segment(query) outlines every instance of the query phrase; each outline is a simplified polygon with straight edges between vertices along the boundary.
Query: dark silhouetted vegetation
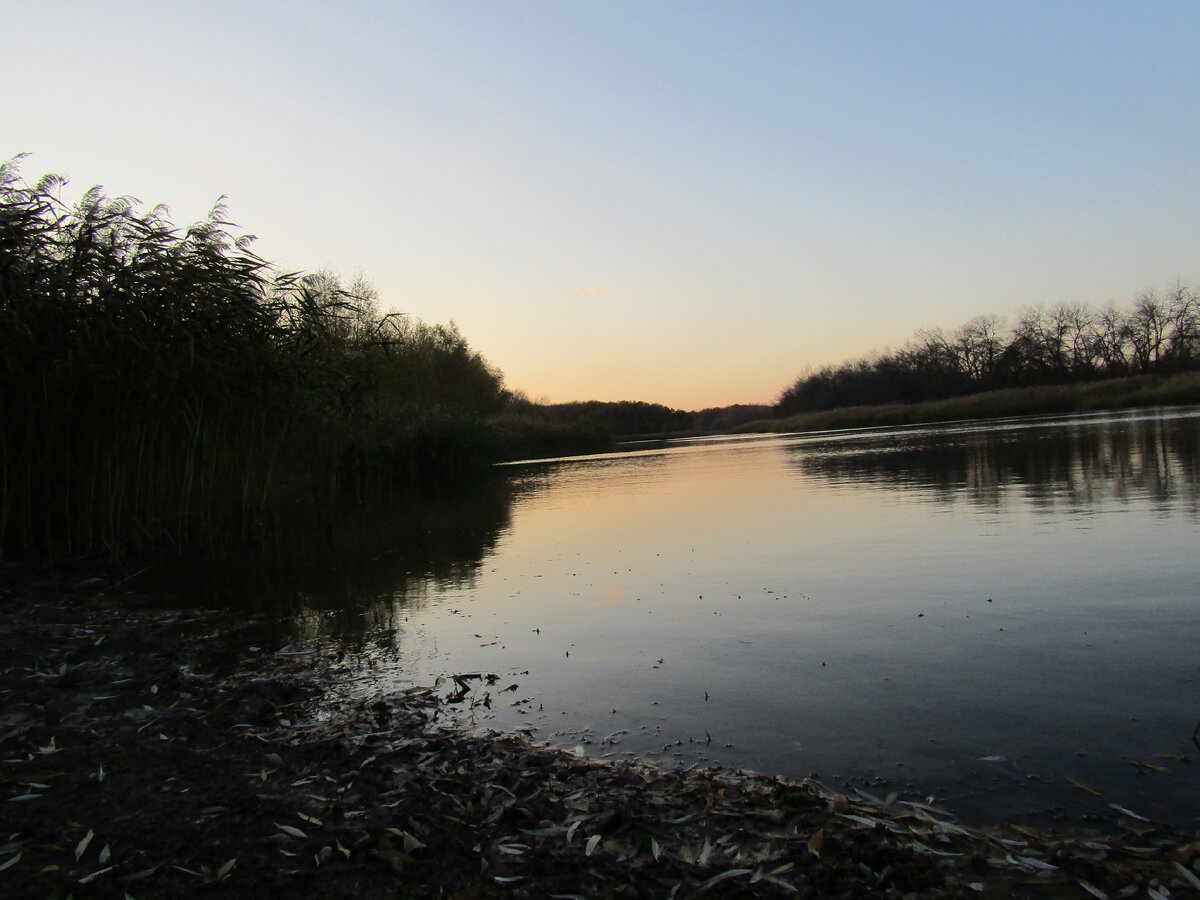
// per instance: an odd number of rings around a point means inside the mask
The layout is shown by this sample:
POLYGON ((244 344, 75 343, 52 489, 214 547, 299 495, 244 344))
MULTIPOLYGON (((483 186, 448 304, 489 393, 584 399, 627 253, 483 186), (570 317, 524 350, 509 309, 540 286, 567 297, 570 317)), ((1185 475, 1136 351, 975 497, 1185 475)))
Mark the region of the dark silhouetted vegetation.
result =
POLYGON ((726 432, 750 422, 769 418, 775 413, 772 406, 750 404, 736 404, 725 407, 708 408, 692 413, 693 430, 699 433, 717 433, 726 432))
POLYGON ((1166 375, 1143 375, 1109 379, 1087 383, 1002 389, 929 401, 839 407, 834 409, 799 413, 782 418, 756 421, 733 430, 739 432, 801 432, 868 427, 924 424, 956 420, 1086 412, 1127 408, 1200 403, 1200 372, 1192 371, 1166 375))
POLYGON ((90 189, 73 208, 60 199, 64 179, 48 175, 32 186, 19 180, 17 160, 0 166, 0 548, 9 555, 74 556, 95 552, 261 538, 285 515, 319 516, 340 498, 375 495, 455 476, 498 459, 504 451, 501 429, 490 420, 510 402, 500 374, 472 349, 453 325, 429 325, 398 314, 381 315, 374 290, 360 279, 346 286, 332 273, 279 273, 251 251, 252 237, 234 235, 220 201, 205 220, 181 231, 170 222, 165 206, 142 211, 136 201, 90 189))
POLYGON ((1163 297, 1153 291, 1141 294, 1127 310, 1111 305, 1100 310, 1076 303, 1024 308, 1011 328, 997 315, 978 316, 949 334, 940 329, 921 330, 903 347, 804 374, 783 392, 776 405, 777 417, 849 407, 941 400, 995 390, 1078 384, 1137 375, 1168 375, 1200 369, 1200 292, 1180 282, 1163 297))
POLYGON ((518 396, 512 398, 504 412, 491 420, 502 441, 505 459, 512 460, 610 450, 619 439, 656 436, 663 437, 694 432, 693 414, 656 404, 630 401, 591 401, 553 404, 532 402, 518 396))

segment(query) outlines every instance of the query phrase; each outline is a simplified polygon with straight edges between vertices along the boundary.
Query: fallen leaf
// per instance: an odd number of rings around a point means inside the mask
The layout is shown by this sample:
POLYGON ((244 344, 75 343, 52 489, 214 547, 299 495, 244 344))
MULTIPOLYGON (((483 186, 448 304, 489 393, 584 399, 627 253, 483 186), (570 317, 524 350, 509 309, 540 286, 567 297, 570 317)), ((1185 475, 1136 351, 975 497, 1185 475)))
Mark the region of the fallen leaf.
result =
POLYGON ((403 848, 405 852, 411 852, 418 849, 423 849, 426 845, 409 833, 403 832, 403 848))
POLYGON ((1173 863, 1176 868, 1195 889, 1200 890, 1200 879, 1195 874, 1178 862, 1173 863))
POLYGON ((286 824, 275 823, 277 828, 284 833, 296 838, 303 839, 307 837, 306 833, 300 829, 286 824))
POLYGON ((75 849, 74 855, 76 862, 80 860, 94 836, 94 832, 90 827, 85 836, 80 840, 75 849))
POLYGON ((818 829, 808 840, 807 845, 809 852, 813 855, 819 857, 821 848, 823 844, 824 836, 823 829, 818 829))
POLYGON ((705 891, 717 884, 728 879, 744 875, 751 874, 753 870, 745 868, 737 868, 728 870, 713 877, 700 886, 700 891, 705 891))
POLYGON ((107 872, 112 871, 113 867, 109 866, 77 880, 80 885, 87 884, 99 876, 107 872))
POLYGON ((1078 880, 1078 884, 1087 892, 1098 900, 1109 900, 1109 895, 1103 891, 1082 880, 1078 880))
POLYGON ((1151 821, 1147 818, 1119 805, 1109 803, 1110 807, 1118 812, 1140 821, 1145 822, 1151 821))

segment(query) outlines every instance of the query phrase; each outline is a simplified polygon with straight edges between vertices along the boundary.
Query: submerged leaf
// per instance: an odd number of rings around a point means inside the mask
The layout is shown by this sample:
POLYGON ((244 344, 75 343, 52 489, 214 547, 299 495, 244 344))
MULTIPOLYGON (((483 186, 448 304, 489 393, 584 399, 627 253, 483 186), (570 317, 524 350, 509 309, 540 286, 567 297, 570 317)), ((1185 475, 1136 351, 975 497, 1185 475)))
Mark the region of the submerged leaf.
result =
POLYGON ((1084 791, 1092 794, 1096 796, 1102 796, 1099 790, 1087 782, 1081 781, 1068 776, 1066 779, 1072 785, 1084 791))

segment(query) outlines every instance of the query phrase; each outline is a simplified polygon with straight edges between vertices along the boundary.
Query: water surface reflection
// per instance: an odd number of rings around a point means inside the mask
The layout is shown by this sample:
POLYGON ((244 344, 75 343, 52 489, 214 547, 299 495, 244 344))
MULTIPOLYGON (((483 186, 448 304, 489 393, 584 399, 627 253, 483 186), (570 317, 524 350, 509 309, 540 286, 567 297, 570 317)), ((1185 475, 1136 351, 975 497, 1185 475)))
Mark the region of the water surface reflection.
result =
POLYGON ((241 596, 309 636, 326 635, 353 647, 374 691, 466 671, 497 672, 520 686, 471 710, 479 726, 513 729, 598 754, 635 753, 672 765, 697 761, 802 776, 814 772, 833 784, 937 796, 968 817, 1027 819, 1112 813, 1104 802, 1071 786, 1068 778, 1093 784, 1115 803, 1181 824, 1190 819, 1200 777, 1179 759, 1197 753, 1189 738, 1200 714, 1198 547, 1200 543, 1200 410, 1188 409, 810 435, 682 441, 633 452, 505 467, 492 483, 439 506, 411 507, 389 526, 367 525, 331 559, 310 553, 300 562, 253 574, 249 591, 226 578, 215 592, 241 596))

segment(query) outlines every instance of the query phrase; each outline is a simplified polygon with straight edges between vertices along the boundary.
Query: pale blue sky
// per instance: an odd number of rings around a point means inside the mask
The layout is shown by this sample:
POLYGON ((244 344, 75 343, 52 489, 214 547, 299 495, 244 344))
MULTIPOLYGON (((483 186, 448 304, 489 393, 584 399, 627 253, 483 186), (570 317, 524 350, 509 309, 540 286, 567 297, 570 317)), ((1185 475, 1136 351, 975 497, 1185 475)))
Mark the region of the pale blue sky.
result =
POLYGON ((984 311, 1010 316, 1025 303, 1130 301, 1141 290, 1200 276, 1200 3, 1132 2, 553 2, 461 3, 43 2, 5 3, 0 157, 27 151, 26 178, 57 171, 79 192, 93 184, 172 208, 178 225, 199 219, 222 193, 241 229, 260 235, 258 252, 286 268, 360 270, 379 287, 385 305, 437 322, 452 319, 513 387, 545 399, 641 399, 687 408, 774 400, 802 369, 901 344, 919 327, 953 327, 984 311))

